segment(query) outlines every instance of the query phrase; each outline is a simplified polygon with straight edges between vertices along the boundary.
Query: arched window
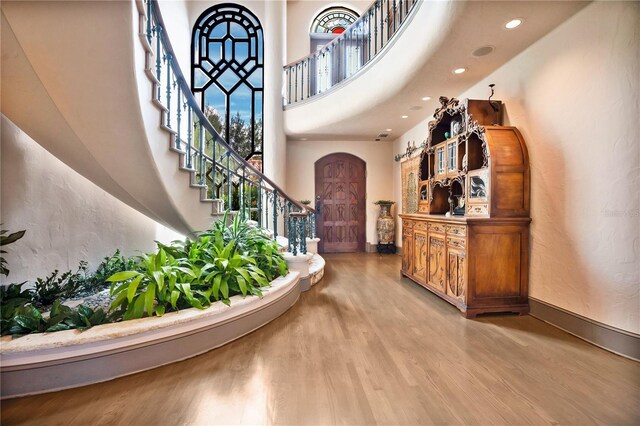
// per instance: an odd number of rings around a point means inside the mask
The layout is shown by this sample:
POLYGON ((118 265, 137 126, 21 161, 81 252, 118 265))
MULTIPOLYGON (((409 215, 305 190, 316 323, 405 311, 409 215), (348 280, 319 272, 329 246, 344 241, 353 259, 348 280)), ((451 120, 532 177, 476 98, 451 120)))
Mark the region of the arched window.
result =
POLYGON ((235 150, 261 169, 263 150, 263 31, 258 18, 246 8, 235 4, 226 3, 213 6, 206 10, 197 20, 192 33, 192 91, 200 102, 202 110, 216 129, 235 150))
POLYGON ((315 18, 310 29, 310 33, 322 33, 339 34, 356 21, 358 17, 358 14, 352 10, 344 7, 333 7, 324 10, 315 18))

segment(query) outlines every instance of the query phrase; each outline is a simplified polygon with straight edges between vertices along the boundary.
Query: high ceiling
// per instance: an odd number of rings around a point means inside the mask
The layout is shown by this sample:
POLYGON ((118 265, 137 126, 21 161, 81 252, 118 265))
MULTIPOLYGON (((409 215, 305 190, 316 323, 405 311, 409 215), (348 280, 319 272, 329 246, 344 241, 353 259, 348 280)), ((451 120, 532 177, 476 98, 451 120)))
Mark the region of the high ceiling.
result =
MULTIPOLYGON (((373 140, 387 129, 393 129, 392 140, 431 115, 438 106, 438 96, 456 97, 487 76, 568 19, 590 2, 582 1, 470 1, 452 3, 445 15, 438 20, 437 40, 418 62, 412 55, 412 49, 419 53, 424 40, 415 40, 411 26, 429 25, 422 16, 432 4, 423 4, 414 20, 408 23, 406 30, 399 34, 395 43, 388 50, 405 49, 405 59, 385 64, 385 57, 365 68, 354 80, 362 80, 356 83, 349 82, 316 100, 287 108, 285 115, 285 126, 290 140, 373 140), (387 66, 385 81, 378 83, 374 80, 370 82, 370 90, 359 90, 357 98, 372 97, 368 108, 351 107, 354 93, 348 91, 365 82, 374 67, 387 66), (506 29, 504 24, 515 18, 523 19, 523 24, 514 29, 506 29), (397 87, 392 93, 376 93, 377 86, 386 84, 397 87), (487 46, 490 53, 482 56, 473 55, 476 50, 487 46), (330 105, 340 110, 340 115, 331 115, 326 108, 330 105), (462 74, 453 74, 452 70, 461 67, 468 69, 462 74)), ((385 52, 383 56, 392 56, 385 52)))

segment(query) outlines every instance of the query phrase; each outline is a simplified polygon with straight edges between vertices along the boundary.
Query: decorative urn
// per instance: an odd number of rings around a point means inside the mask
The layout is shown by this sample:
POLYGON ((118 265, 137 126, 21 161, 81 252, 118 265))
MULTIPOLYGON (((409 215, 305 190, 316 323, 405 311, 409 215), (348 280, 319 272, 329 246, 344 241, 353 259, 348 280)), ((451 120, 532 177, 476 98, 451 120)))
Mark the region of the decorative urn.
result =
POLYGON ((395 244, 395 221, 391 213, 391 208, 394 203, 393 201, 384 200, 380 200, 375 202, 380 208, 380 213, 377 219, 376 227, 378 238, 378 244, 395 244))

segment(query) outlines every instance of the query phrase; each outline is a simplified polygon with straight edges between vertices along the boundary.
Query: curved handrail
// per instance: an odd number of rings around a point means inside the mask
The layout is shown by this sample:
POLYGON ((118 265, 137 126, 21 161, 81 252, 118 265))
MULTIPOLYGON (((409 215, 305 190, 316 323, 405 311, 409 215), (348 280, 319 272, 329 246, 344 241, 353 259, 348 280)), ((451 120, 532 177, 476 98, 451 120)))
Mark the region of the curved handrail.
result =
MULTIPOLYGON (((207 131, 213 135, 214 141, 222 145, 229 150, 232 156, 239 162, 258 176, 281 194, 289 201, 302 210, 315 211, 289 196, 274 182, 248 162, 230 146, 211 124, 202 111, 191 91, 190 85, 188 84, 180 67, 177 62, 173 62, 172 68, 178 84, 180 84, 188 104, 196 115, 199 121, 203 122, 207 131)), ((173 57, 175 57, 174 49, 165 31, 161 31, 161 39, 166 51, 173 57)), ((158 6, 158 0, 152 0, 154 6, 153 11, 156 17, 158 24, 164 29, 166 28, 163 18, 158 6)), ((207 156, 208 160, 213 161, 213 159, 207 156)))
POLYGON ((286 92, 283 97, 283 107, 303 101, 321 93, 328 91, 337 84, 351 77, 356 74, 379 54, 406 21, 418 0, 375 0, 365 12, 341 34, 319 50, 288 64, 283 67, 284 77, 287 83, 286 92))
MULTIPOLYGON (((184 155, 183 168, 193 173, 196 180, 192 185, 204 189, 208 202, 227 196, 230 207, 236 197, 240 206, 240 214, 258 212, 258 222, 262 225, 273 226, 274 236, 278 234, 279 213, 285 233, 293 232, 292 238, 299 240, 299 250, 306 253, 306 246, 302 234, 315 238, 315 210, 292 198, 279 186, 233 149, 211 124, 192 93, 190 86, 175 58, 175 53, 166 31, 166 27, 157 0, 135 0, 142 17, 140 35, 145 49, 150 55, 144 70, 154 84, 153 102, 163 110, 161 127, 175 136, 172 149, 184 155), (304 217, 301 221, 297 213, 301 213, 304 217), (257 194, 252 198, 252 187, 257 194), (252 207, 252 200, 257 207, 252 207)), ((293 247, 294 254, 298 247, 293 247)))

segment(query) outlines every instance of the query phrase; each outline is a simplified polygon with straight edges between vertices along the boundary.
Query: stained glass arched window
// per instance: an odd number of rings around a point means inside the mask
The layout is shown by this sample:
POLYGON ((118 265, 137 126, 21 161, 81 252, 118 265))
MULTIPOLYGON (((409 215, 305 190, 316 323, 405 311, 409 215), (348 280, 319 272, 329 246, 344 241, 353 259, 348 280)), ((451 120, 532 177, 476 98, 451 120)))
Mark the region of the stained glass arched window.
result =
POLYGON ((333 7, 324 10, 315 18, 311 26, 310 33, 320 33, 339 34, 345 31, 345 29, 355 22, 358 18, 358 14, 352 10, 344 7, 333 7))
POLYGON ((200 102, 202 110, 216 129, 234 149, 261 169, 263 150, 263 76, 264 72, 263 37, 262 27, 257 17, 246 8, 235 4, 226 3, 213 6, 206 10, 197 20, 192 32, 192 91, 200 102))

